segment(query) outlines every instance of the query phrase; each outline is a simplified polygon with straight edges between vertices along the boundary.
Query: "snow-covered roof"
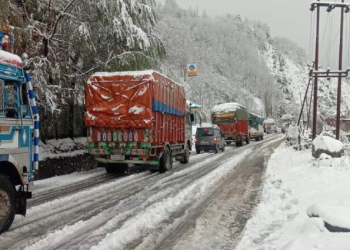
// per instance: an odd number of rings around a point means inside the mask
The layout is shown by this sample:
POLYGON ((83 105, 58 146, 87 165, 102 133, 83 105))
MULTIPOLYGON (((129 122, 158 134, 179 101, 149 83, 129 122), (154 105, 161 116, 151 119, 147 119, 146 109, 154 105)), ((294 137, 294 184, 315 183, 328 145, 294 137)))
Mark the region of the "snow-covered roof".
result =
POLYGON ((0 63, 6 64, 12 66, 22 68, 23 63, 20 57, 11 53, 1 50, 0 51, 0 63))
POLYGON ((285 114, 281 117, 281 121, 282 120, 294 119, 294 116, 290 114, 285 114))
MULTIPOLYGON (((168 79, 178 85, 182 86, 182 85, 176 82, 165 75, 162 74, 157 71, 153 70, 146 70, 142 71, 129 71, 111 72, 98 72, 94 73, 91 77, 104 77, 123 76, 131 76, 135 77, 150 76, 152 80, 154 80, 153 75, 155 73, 162 76, 163 77, 168 79)), ((89 79, 88 84, 92 84, 91 83, 89 79)))
POLYGON ((213 107, 211 110, 212 113, 228 113, 237 111, 237 109, 239 109, 246 108, 246 107, 238 103, 223 103, 225 104, 220 104, 213 107))
POLYGON ((97 72, 92 75, 92 77, 104 77, 121 76, 132 76, 136 77, 143 76, 147 75, 152 76, 152 74, 156 71, 150 70, 147 70, 143 71, 130 71, 112 72, 97 72))
POLYGON ((268 118, 263 122, 268 123, 275 123, 275 120, 272 118, 268 118))

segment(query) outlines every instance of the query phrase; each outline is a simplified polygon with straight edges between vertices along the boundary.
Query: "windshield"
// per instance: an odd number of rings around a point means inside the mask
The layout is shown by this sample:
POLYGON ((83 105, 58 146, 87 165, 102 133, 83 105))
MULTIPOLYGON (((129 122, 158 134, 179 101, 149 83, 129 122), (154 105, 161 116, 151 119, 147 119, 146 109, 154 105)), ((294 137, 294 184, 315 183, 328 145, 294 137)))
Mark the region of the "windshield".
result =
POLYGON ((197 137, 212 136, 214 136, 214 129, 210 128, 198 128, 197 131, 197 137))

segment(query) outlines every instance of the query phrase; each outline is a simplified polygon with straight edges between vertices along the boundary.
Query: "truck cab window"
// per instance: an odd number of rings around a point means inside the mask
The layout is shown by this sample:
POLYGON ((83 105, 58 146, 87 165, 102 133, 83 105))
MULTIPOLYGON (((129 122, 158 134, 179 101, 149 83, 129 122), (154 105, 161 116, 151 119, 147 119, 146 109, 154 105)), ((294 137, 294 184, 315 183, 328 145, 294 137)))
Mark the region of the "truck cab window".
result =
POLYGON ((4 86, 3 95, 3 100, 5 112, 6 117, 11 118, 18 118, 17 105, 18 107, 18 99, 16 82, 8 81, 6 81, 4 86))

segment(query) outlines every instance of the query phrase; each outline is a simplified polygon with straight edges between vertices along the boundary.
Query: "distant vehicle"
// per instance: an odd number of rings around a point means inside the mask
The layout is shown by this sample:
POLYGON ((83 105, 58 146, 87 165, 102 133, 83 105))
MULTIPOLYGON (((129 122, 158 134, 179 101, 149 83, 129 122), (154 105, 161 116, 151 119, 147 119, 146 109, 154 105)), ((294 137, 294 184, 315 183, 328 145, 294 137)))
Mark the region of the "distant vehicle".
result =
POLYGON ((269 118, 265 120, 263 124, 264 124, 264 129, 267 134, 273 133, 277 133, 277 126, 275 120, 273 118, 269 118))
POLYGON ((211 113, 212 123, 217 125, 225 135, 225 141, 229 144, 235 142, 237 146, 243 146, 245 141, 247 145, 250 143, 247 108, 237 103, 225 103, 223 104, 217 105, 212 108, 211 113))
POLYGON ((38 170, 39 156, 39 115, 31 82, 28 70, 25 66, 20 57, 12 53, 14 41, 10 26, 0 24, 0 40, 1 44, 0 51, 0 152, 0 234, 8 230, 14 220, 15 214, 26 215, 27 205, 27 200, 33 196, 29 189, 30 184, 33 184, 34 178, 34 173, 38 170))
POLYGON ((128 164, 148 165, 149 169, 165 172, 172 168, 173 158, 184 164, 188 164, 192 145, 192 122, 194 118, 190 111, 190 106, 186 104, 184 87, 165 76, 155 71, 142 71, 136 72, 97 73, 89 78, 86 88, 86 104, 85 123, 88 128, 88 151, 100 165, 105 167, 108 173, 118 172, 123 174, 128 168, 128 164))
POLYGON ((290 125, 294 120, 294 116, 290 114, 284 114, 281 118, 282 125, 281 130, 282 133, 286 133, 287 132, 290 125))
POLYGON ((264 118, 260 116, 256 115, 252 113, 249 113, 249 131, 250 137, 251 139, 255 139, 257 141, 263 140, 264 136, 264 130, 263 126, 264 118))
POLYGON ((225 138, 223 132, 217 127, 198 127, 197 130, 195 138, 195 144, 197 155, 198 153, 199 155, 202 150, 206 152, 212 150, 217 154, 220 150, 225 151, 225 138))

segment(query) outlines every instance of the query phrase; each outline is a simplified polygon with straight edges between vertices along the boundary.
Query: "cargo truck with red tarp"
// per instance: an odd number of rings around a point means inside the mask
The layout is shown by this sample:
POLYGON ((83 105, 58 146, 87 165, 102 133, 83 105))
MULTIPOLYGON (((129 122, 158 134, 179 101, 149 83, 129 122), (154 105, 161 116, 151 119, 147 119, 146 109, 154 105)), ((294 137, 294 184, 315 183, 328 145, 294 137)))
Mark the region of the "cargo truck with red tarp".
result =
POLYGON ((249 122, 247 108, 237 103, 225 103, 217 105, 212 108, 211 113, 212 123, 220 127, 221 131, 225 134, 225 140, 228 145, 232 142, 236 142, 236 146, 242 146, 245 141, 248 145, 250 143, 249 130, 249 122))
POLYGON ((129 164, 148 165, 150 169, 166 172, 172 168, 173 158, 185 164, 189 162, 192 134, 191 130, 193 117, 190 112, 190 108, 186 103, 184 87, 165 76, 155 71, 141 71, 137 72, 97 73, 89 78, 86 87, 86 104, 85 123, 88 128, 88 152, 95 157, 95 160, 106 168, 107 172, 125 172, 129 164))

